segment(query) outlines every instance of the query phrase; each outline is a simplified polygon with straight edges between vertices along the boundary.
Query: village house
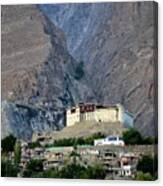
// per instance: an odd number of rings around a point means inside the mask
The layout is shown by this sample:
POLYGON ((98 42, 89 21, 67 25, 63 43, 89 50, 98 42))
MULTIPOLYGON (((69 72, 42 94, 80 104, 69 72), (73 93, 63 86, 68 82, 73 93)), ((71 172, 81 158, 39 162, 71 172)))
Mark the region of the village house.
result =
POLYGON ((21 145, 21 154, 20 167, 24 169, 25 169, 28 162, 32 159, 39 159, 43 160, 44 159, 45 149, 41 147, 37 147, 33 149, 31 149, 28 147, 28 143, 24 142, 22 142, 21 145))
POLYGON ((64 162, 69 156, 73 150, 73 147, 50 147, 45 150, 44 159, 45 157, 43 164, 44 170, 46 170, 50 168, 56 167, 61 168, 63 166, 64 162))
POLYGON ((122 123, 125 127, 132 127, 134 122, 134 116, 130 113, 124 109, 124 107, 120 104, 109 106, 98 105, 90 103, 85 104, 83 103, 79 103, 79 104, 71 108, 67 109, 66 114, 66 126, 72 126, 80 122, 88 121, 101 122, 118 122, 122 123))
POLYGON ((139 157, 134 154, 135 153, 123 152, 116 152, 108 148, 109 149, 103 149, 101 152, 100 150, 101 156, 100 160, 101 158, 102 164, 103 164, 107 174, 113 176, 113 178, 127 177, 134 178, 136 173, 136 168, 138 161, 139 157))
POLYGON ((129 176, 134 177, 136 173, 136 166, 138 162, 139 157, 137 156, 133 153, 124 153, 120 155, 120 159, 121 173, 120 171, 122 177, 123 176, 129 176))

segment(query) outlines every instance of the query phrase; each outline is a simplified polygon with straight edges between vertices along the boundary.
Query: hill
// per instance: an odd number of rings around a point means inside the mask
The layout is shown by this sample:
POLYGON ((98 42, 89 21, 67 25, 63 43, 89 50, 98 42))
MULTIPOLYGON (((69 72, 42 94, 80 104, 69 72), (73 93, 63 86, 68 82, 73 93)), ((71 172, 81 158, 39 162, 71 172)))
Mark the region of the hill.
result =
POLYGON ((36 134, 33 135, 33 141, 41 137, 41 138, 44 137, 51 138, 52 141, 55 140, 67 138, 78 138, 82 137, 84 138, 89 137, 94 134, 100 133, 106 135, 122 135, 122 132, 126 130, 121 123, 117 122, 118 123, 113 123, 105 122, 107 123, 102 122, 98 123, 87 121, 89 122, 84 122, 76 123, 76 125, 63 128, 61 131, 54 131, 50 133, 44 133, 40 136, 39 136, 36 134))

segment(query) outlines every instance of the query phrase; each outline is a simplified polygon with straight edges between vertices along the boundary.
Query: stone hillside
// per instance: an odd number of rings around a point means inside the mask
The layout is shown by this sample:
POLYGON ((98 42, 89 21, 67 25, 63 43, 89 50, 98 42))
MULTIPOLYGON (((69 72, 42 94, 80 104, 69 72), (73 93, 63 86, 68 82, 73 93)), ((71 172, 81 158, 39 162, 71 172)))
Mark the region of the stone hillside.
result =
MULTIPOLYGON (((85 122, 79 122, 81 123, 76 123, 76 125, 63 128, 61 131, 55 131, 51 134, 50 135, 51 137, 52 135, 52 139, 58 139, 69 138, 88 137, 92 135, 97 133, 101 133, 107 135, 122 135, 122 133, 125 129, 122 124, 118 122, 116 123, 112 123, 106 122, 108 123, 103 123, 85 122)), ((49 135, 49 134, 45 134, 45 136, 49 136, 49 135)), ((36 137, 32 138, 35 139, 35 138, 36 137)))
POLYGON ((36 84, 36 75, 40 70, 41 66, 46 59, 49 54, 49 50, 52 46, 51 47, 50 37, 44 33, 43 17, 40 12, 36 10, 34 6, 26 6, 18 5, 16 6, 2 6, 2 31, 1 35, 2 41, 2 99, 8 99, 12 95, 18 97, 17 95, 25 97, 30 95, 33 88, 33 92, 36 84))
POLYGON ((79 59, 84 62, 88 78, 87 84, 92 88, 98 102, 104 104, 109 104, 122 103, 126 109, 133 113, 135 117, 135 127, 146 135, 156 135, 157 125, 157 119, 155 107, 155 98, 157 83, 155 77, 157 76, 156 72, 157 60, 157 32, 156 34, 157 28, 156 22, 157 18, 157 4, 154 2, 113 2, 108 3, 98 3, 78 4, 42 5, 41 8, 50 19, 62 29, 67 37, 68 45, 70 51, 76 59, 79 59))
POLYGON ((73 57, 69 53, 67 49, 66 39, 64 33, 57 27, 34 5, 4 5, 2 8, 1 24, 2 30, 2 105, 2 138, 11 133, 17 137, 26 140, 30 140, 33 132, 38 132, 58 130, 64 127, 64 108, 81 100, 81 101, 92 100, 94 96, 91 89, 86 84, 84 81, 78 81, 75 77, 75 71, 77 63, 73 57))

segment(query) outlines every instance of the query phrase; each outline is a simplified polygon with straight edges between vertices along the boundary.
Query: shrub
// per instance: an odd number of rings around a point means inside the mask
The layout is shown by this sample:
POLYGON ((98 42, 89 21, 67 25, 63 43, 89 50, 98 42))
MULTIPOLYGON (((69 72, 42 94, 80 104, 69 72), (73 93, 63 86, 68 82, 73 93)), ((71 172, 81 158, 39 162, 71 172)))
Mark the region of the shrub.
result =
POLYGON ((66 165, 61 169, 55 168, 48 169, 50 170, 42 171, 41 172, 39 171, 33 170, 34 166, 32 169, 28 167, 28 168, 25 172, 24 177, 29 177, 46 178, 58 178, 81 179, 104 179, 105 177, 105 172, 103 167, 101 166, 103 165, 98 165, 90 166, 86 167, 79 164, 73 163, 66 165))
POLYGON ((16 138, 12 135, 7 136, 6 138, 2 139, 1 143, 1 147, 3 152, 9 152, 14 151, 14 147, 16 142, 16 138))
POLYGON ((21 145, 20 141, 18 141, 15 143, 14 150, 14 161, 17 166, 20 162, 21 158, 21 145))
POLYGON ((36 177, 37 174, 43 171, 43 161, 41 160, 35 159, 30 160, 27 164, 26 169, 23 174, 23 177, 36 177))
POLYGON ((13 164, 12 163, 10 160, 4 160, 2 157, 1 164, 1 176, 4 177, 17 177, 17 175, 19 170, 17 166, 13 164))
POLYGON ((141 145, 146 145, 157 144, 158 142, 157 138, 153 138, 148 136, 147 137, 143 137, 140 133, 140 132, 133 128, 130 128, 130 129, 124 132, 123 135, 123 139, 125 143, 125 144, 129 144, 134 145, 134 144, 141 145))
POLYGON ((127 144, 133 144, 131 145, 136 144, 141 144, 142 142, 142 136, 141 135, 136 129, 132 128, 130 129, 129 130, 124 132, 123 135, 123 139, 126 145, 127 144))
POLYGON ((95 139, 104 138, 105 136, 106 135, 99 133, 95 133, 97 134, 94 134, 86 138, 81 138, 83 137, 79 138, 72 138, 66 139, 66 138, 64 139, 54 140, 53 146, 69 146, 84 145, 93 145, 95 139))
POLYGON ((82 60, 77 66, 75 70, 75 79, 80 80, 84 75, 84 64, 82 60))
POLYGON ((149 173, 143 173, 142 171, 138 171, 140 172, 137 172, 136 176, 136 180, 145 181, 152 181, 153 179, 151 174, 149 173))
POLYGON ((37 147, 41 147, 41 145, 37 140, 36 142, 32 142, 28 143, 28 147, 32 149, 33 149, 37 147))
POLYGON ((150 173, 153 177, 157 177, 158 165, 157 167, 158 163, 158 160, 156 155, 154 158, 148 155, 144 155, 138 162, 137 169, 138 171, 142 171, 144 173, 150 173))

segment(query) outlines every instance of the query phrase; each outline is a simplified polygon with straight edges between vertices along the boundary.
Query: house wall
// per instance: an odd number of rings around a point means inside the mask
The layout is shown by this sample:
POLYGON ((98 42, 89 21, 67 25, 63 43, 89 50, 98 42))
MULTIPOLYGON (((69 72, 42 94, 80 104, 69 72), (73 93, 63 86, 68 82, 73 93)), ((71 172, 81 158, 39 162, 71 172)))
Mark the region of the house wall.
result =
POLYGON ((72 109, 67 110, 66 115, 66 124, 67 126, 71 126, 75 124, 76 122, 80 122, 80 114, 79 107, 78 107, 74 109, 76 110, 75 111, 73 114, 71 111, 72 109))

